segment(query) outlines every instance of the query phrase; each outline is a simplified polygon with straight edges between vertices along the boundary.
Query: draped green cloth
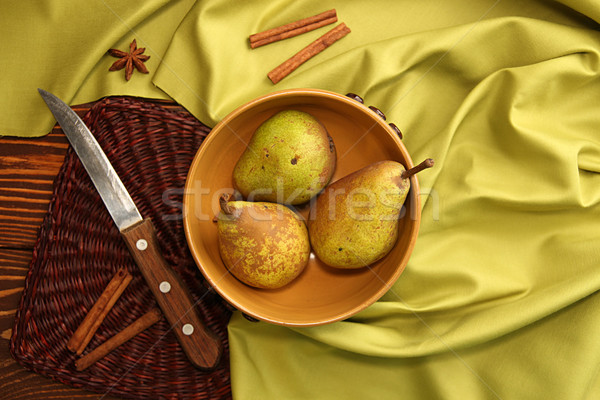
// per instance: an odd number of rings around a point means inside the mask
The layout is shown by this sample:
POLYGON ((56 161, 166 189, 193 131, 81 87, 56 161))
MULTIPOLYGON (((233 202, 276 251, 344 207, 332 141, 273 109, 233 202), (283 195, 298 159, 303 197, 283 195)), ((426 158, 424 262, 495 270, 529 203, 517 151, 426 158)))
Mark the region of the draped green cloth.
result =
POLYGON ((205 123, 212 126, 234 108, 259 95, 286 88, 307 87, 357 93, 382 110, 405 134, 404 142, 414 160, 433 157, 437 165, 419 177, 423 193, 423 216, 418 242, 404 274, 380 301, 348 320, 319 327, 293 328, 250 322, 235 313, 229 326, 233 394, 237 399, 600 399, 600 153, 600 2, 590 0, 538 1, 317 1, 160 1, 130 2, 108 1, 4 2, 0 6, 0 134, 34 136, 48 132, 53 122, 35 88, 47 89, 74 105, 111 94, 175 99, 205 123), (353 31, 274 86, 265 74, 330 28, 325 28, 253 50, 248 47, 247 35, 332 8, 337 9, 339 19, 353 31), (128 83, 121 72, 107 72, 114 59, 105 53, 111 47, 125 50, 134 37, 150 56, 148 76, 136 72, 128 83))

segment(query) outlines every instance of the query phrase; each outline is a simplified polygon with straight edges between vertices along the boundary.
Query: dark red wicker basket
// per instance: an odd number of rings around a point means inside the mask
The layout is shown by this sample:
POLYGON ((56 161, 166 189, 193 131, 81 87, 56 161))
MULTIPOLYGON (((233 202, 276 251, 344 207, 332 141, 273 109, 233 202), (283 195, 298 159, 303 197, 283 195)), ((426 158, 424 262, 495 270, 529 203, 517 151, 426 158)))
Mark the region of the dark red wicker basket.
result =
POLYGON ((209 129, 180 107, 136 98, 119 97, 105 99, 95 104, 84 118, 131 194, 142 215, 153 220, 166 259, 182 278, 192 293, 201 317, 225 344, 223 356, 215 371, 205 372, 194 368, 187 359, 164 318, 83 372, 77 372, 74 363, 77 357, 67 349, 66 343, 119 267, 125 266, 133 276, 132 281, 99 328, 83 354, 92 350, 157 304, 133 261, 118 231, 75 153, 70 148, 55 182, 53 199, 41 228, 26 281, 10 344, 12 356, 26 368, 72 386, 114 396, 136 399, 231 399, 227 329, 230 312, 219 296, 204 286, 204 281, 189 252, 184 234, 182 216, 182 195, 188 169, 197 150, 209 129))

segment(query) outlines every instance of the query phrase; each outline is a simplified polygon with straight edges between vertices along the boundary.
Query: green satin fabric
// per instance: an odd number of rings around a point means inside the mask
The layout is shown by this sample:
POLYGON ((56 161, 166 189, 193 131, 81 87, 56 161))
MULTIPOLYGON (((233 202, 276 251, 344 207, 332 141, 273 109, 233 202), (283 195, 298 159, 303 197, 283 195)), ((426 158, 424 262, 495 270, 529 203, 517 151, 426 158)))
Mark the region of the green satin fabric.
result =
POLYGON ((5 0, 0 3, 0 107, 0 134, 12 136, 41 136, 48 133, 56 121, 37 92, 37 87, 51 92, 72 105, 91 102, 108 95, 131 95, 151 98, 170 99, 152 83, 152 78, 179 23, 193 4, 193 0, 170 1, 166 0, 129 1, 115 0, 98 0, 88 1, 66 0, 59 1, 41 0, 5 0), (136 71, 130 81, 125 80, 124 71, 108 72, 109 67, 117 59, 107 54, 107 49, 114 48, 129 51, 129 44, 135 38, 139 47, 145 47, 150 58, 146 63, 151 74, 145 75, 136 71))
MULTIPOLYGON (((82 14, 83 5, 64 14, 56 4, 27 18, 28 23, 41 20, 34 55, 26 53, 27 64, 2 59, 2 88, 10 93, 0 101, 0 129, 7 134, 44 134, 52 123, 51 115, 46 117, 34 88, 43 87, 76 104, 108 94, 125 94, 174 99, 207 124, 213 125, 236 107, 257 96, 284 88, 309 87, 359 94, 379 108, 405 133, 404 143, 415 161, 433 156, 436 166, 420 175, 424 213, 418 241, 404 274, 381 300, 349 320, 314 328, 295 329, 248 321, 235 313, 229 325, 233 393, 237 399, 438 399, 600 399, 600 340, 600 294, 600 4, 595 1, 370 1, 241 1, 210 0, 198 2, 144 2, 144 6, 115 2, 120 20, 101 3, 93 3, 105 21, 95 23, 84 15, 60 37, 48 36, 56 25, 82 14), (328 27, 251 51, 247 35, 331 8, 337 8, 339 19, 353 31, 274 86, 265 74, 326 31, 328 27), (121 73, 106 71, 114 59, 103 53, 110 47, 125 49, 133 37, 148 49, 150 75, 135 74, 126 84, 121 73), (42 38, 56 45, 45 52, 42 38)), ((7 39, 17 24, 1 25, 1 54, 22 52, 23 47, 7 39)), ((11 9, 24 11, 28 6, 15 2, 11 9)))

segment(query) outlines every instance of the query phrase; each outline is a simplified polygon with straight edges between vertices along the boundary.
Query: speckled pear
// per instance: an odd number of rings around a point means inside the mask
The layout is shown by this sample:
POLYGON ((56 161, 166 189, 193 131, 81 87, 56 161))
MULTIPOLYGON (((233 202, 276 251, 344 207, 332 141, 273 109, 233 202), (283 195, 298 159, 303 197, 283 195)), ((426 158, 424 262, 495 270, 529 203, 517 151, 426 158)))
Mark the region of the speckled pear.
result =
POLYGON ((217 219, 218 242, 220 254, 225 265, 234 276, 245 284, 258 288, 273 289, 283 287, 299 276, 309 262, 310 246, 306 225, 299 215, 282 204, 263 202, 229 201, 227 195, 220 199, 221 211, 217 219))
POLYGON ((372 164, 342 178, 328 186, 317 198, 311 209, 308 223, 309 235, 313 251, 321 261, 330 266, 349 269, 365 267, 381 259, 391 251, 398 239, 398 226, 402 208, 410 188, 410 176, 422 170, 433 166, 433 159, 428 159, 417 166, 408 170, 400 163, 388 160, 372 164))
POLYGON ((336 158, 335 146, 325 127, 311 114, 295 110, 285 110, 277 113, 269 118, 258 127, 236 165, 233 172, 234 187, 247 199, 253 201, 266 201, 292 205, 305 203, 321 191, 329 182, 335 170, 336 158))

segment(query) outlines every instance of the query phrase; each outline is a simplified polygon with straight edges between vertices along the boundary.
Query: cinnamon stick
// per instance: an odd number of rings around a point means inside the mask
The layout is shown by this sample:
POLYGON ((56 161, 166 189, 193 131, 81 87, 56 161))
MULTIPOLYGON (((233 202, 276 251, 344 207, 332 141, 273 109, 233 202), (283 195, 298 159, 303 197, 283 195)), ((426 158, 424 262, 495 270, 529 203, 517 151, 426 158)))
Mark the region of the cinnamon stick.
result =
POLYGON ((162 316, 161 312, 158 308, 154 308, 148 312, 121 331, 93 350, 76 361, 75 364, 77 370, 82 371, 101 359, 115 349, 151 326, 160 320, 162 316))
POLYGON ((132 277, 125 268, 120 268, 113 277, 103 292, 94 304, 67 344, 67 349, 80 355, 91 340, 96 331, 120 296, 132 279, 132 277))
POLYGON ((250 42, 250 45, 253 49, 264 45, 278 41, 297 36, 304 33, 317 29, 323 26, 331 24, 337 22, 337 16, 319 21, 312 24, 302 26, 292 30, 270 36, 264 39, 250 42))
POLYGON ((268 74, 269 79, 275 84, 279 82, 302 64, 325 49, 338 40, 350 33, 350 29, 343 23, 340 24, 313 42, 270 72, 268 74))
POLYGON ((276 41, 281 40, 314 30, 325 25, 333 23, 337 21, 337 16, 335 8, 322 13, 287 24, 261 32, 254 34, 249 37, 251 47, 254 48, 276 41))

